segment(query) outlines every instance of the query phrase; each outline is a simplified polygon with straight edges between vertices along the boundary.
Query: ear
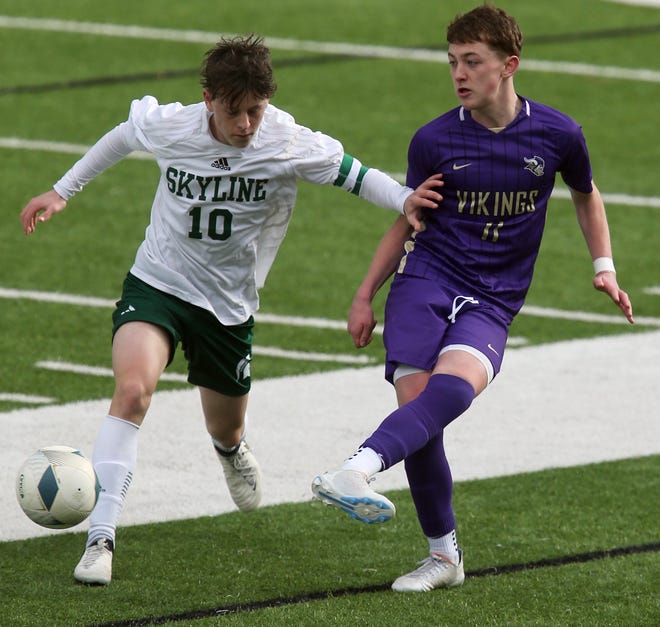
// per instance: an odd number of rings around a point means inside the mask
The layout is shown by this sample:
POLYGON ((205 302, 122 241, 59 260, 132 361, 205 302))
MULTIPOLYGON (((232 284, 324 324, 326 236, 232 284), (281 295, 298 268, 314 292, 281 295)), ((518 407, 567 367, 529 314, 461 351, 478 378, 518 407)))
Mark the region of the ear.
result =
POLYGON ((509 56, 505 59, 505 64, 504 69, 502 73, 502 78, 509 78, 513 76, 519 67, 520 63, 520 60, 518 56, 513 55, 509 56))
POLYGON ((213 99, 208 91, 209 90, 204 89, 203 92, 203 96, 206 107, 208 111, 212 111, 212 104, 211 104, 213 99))

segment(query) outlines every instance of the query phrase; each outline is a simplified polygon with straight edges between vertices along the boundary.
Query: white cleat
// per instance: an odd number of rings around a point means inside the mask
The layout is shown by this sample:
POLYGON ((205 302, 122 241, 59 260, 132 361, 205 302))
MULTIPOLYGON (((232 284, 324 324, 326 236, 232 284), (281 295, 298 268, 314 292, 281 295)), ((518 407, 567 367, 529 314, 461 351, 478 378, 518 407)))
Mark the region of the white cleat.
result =
POLYGON ((417 569, 396 579, 392 585, 392 590, 400 592, 424 592, 439 588, 449 588, 461 585, 465 579, 462 555, 460 549, 457 563, 453 563, 444 556, 438 553, 432 553, 429 557, 422 561, 417 569))
POLYGON ((84 553, 74 571, 74 578, 80 582, 88 584, 93 584, 106 585, 110 583, 112 575, 112 563, 114 547, 112 540, 105 538, 100 538, 98 541, 87 547, 84 553))
POLYGON ((223 468, 228 488, 231 496, 238 509, 245 512, 257 509, 261 500, 262 492, 262 483, 259 465, 254 455, 245 441, 242 441, 234 454, 226 455, 216 449, 223 468))
POLYGON ((316 477, 312 483, 312 491, 315 497, 327 505, 339 508, 353 518, 367 524, 387 522, 396 515, 395 505, 384 496, 376 492, 369 487, 369 480, 364 473, 353 470, 339 470, 334 472, 326 472, 316 477))

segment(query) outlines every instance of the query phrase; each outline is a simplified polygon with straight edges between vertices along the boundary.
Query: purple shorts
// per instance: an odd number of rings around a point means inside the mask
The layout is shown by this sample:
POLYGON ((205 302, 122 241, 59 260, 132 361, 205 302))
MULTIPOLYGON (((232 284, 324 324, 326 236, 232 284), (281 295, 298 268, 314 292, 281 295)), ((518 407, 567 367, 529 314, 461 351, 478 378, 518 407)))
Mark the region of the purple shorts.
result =
POLYGON ((386 352, 386 379, 392 383, 397 365, 405 365, 429 371, 433 370, 441 352, 449 347, 466 350, 482 361, 488 372, 490 381, 500 370, 508 334, 509 316, 490 305, 479 302, 478 298, 464 291, 455 291, 432 280, 408 275, 396 275, 389 292, 385 306, 384 341, 386 352))

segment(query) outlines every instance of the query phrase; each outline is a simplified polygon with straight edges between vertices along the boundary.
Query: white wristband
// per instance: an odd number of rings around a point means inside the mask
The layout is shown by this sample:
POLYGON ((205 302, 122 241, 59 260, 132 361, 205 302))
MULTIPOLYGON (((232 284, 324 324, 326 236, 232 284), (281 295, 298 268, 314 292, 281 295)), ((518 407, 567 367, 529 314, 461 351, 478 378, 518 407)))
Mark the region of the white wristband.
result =
POLYGON ((600 272, 607 271, 616 272, 612 257, 600 257, 593 260, 594 274, 599 274, 600 272))

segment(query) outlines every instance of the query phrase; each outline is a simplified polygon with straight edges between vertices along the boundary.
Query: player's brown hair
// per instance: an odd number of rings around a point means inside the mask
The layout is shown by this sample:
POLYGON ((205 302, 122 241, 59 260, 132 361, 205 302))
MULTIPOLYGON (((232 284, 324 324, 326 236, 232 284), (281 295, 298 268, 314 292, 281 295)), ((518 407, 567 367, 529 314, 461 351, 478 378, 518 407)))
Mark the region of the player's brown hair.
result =
POLYGON ((221 98, 229 108, 236 108, 246 96, 268 99, 276 92, 269 47, 265 47, 263 38, 254 34, 229 38, 223 38, 212 48, 206 52, 201 69, 201 84, 209 93, 212 99, 221 98))
POLYGON ((507 56, 511 55, 520 56, 523 42, 523 37, 517 21, 503 10, 488 2, 462 15, 458 15, 449 25, 447 29, 447 42, 451 44, 461 44, 479 42, 483 42, 493 49, 502 53, 507 56))

